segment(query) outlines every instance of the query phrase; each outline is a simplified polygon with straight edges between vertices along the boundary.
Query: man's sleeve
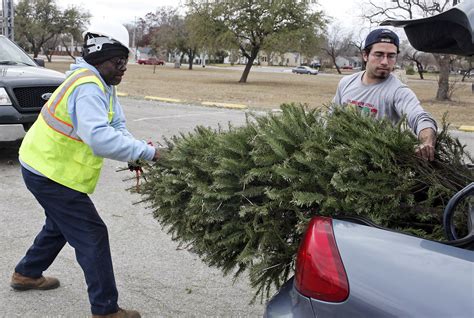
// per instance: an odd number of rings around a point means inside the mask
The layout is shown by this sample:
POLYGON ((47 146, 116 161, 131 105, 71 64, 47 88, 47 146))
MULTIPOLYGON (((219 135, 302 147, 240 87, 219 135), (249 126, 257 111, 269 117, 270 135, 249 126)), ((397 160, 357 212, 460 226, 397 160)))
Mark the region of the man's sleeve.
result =
POLYGON ((396 110, 400 117, 406 115, 408 122, 409 127, 411 128, 414 133, 418 136, 420 131, 426 128, 432 128, 436 133, 437 129, 437 124, 431 115, 423 109, 421 105, 414 92, 406 86, 403 86, 396 90, 394 98, 394 102, 396 110))
POLYGON ((94 154, 101 157, 122 161, 128 161, 140 159, 153 160, 155 149, 144 142, 125 135, 120 131, 109 125, 108 118, 108 101, 98 86, 94 84, 83 84, 75 89, 68 99, 68 111, 71 117, 74 128, 83 142, 90 146, 94 154))
POLYGON ((114 115, 110 125, 120 132, 125 136, 127 136, 131 138, 134 138, 132 134, 130 133, 126 127, 126 121, 122 106, 121 105, 117 97, 115 95, 114 115))

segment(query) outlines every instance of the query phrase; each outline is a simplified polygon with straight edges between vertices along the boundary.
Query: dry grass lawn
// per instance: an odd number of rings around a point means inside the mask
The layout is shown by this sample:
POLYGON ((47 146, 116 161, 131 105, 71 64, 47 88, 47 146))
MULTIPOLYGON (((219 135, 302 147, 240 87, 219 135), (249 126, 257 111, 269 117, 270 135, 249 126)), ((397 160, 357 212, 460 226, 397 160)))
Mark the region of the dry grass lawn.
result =
MULTIPOLYGON (((238 84, 242 71, 228 68, 196 67, 190 72, 185 64, 179 69, 174 69, 171 65, 155 67, 157 72, 153 73, 154 66, 129 64, 127 72, 118 90, 133 97, 156 96, 164 98, 179 99, 186 103, 217 102, 243 104, 255 109, 268 109, 277 108, 281 104, 287 102, 294 102, 305 103, 312 107, 318 107, 330 102, 334 94, 341 76, 336 74, 320 74, 316 76, 294 74, 279 72, 263 72, 251 71, 247 84, 238 84)), ((440 121, 444 113, 448 111, 448 121, 455 127, 462 125, 474 125, 474 94, 471 90, 472 80, 467 82, 457 82, 454 96, 451 102, 440 102, 435 100, 437 87, 436 78, 432 76, 420 81, 416 76, 408 76, 408 84, 415 92, 426 110, 432 113, 435 118, 440 121)), ((63 71, 68 70, 70 62, 45 63, 47 68, 63 71)))

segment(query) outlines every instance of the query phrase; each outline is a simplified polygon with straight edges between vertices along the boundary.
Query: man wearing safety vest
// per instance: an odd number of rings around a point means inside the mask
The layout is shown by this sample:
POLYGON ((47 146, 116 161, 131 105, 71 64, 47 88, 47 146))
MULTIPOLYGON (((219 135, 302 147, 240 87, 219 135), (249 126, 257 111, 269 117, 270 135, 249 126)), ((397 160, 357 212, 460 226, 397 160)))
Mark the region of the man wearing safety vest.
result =
POLYGON ((93 317, 140 317, 138 311, 119 309, 117 290, 113 270, 107 228, 98 213, 88 195, 94 191, 98 180, 104 157, 121 161, 133 161, 138 159, 159 160, 159 152, 155 148, 135 139, 126 129, 123 111, 117 99, 115 86, 119 84, 127 68, 129 49, 129 33, 123 25, 105 21, 93 23, 83 34, 84 38, 83 58, 73 64, 67 78, 44 106, 38 119, 27 133, 20 148, 19 157, 26 186, 45 210, 46 218, 44 226, 25 255, 17 265, 10 284, 16 290, 38 289, 47 290, 59 287, 59 279, 43 276, 43 272, 51 265, 67 241, 75 250, 76 258, 84 272, 93 317))

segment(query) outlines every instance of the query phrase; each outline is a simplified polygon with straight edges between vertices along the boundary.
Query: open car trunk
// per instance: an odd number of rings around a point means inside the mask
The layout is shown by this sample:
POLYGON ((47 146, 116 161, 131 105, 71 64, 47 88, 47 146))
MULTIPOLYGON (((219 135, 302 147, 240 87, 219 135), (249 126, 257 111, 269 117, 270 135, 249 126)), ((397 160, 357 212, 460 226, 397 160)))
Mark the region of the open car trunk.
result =
POLYGON ((432 53, 443 53, 470 56, 474 55, 474 0, 467 0, 446 11, 434 16, 420 19, 404 20, 386 20, 380 25, 390 25, 396 27, 403 27, 410 43, 416 50, 432 53))

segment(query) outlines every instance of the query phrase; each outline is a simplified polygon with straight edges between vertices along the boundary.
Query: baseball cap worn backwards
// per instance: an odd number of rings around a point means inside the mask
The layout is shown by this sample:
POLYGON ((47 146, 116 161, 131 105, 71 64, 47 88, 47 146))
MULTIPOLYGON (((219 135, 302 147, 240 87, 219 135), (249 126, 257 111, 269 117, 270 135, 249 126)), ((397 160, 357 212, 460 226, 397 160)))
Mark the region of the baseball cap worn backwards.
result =
POLYGON ((388 29, 382 29, 384 28, 380 29, 377 29, 370 32, 366 38, 364 48, 365 49, 370 46, 377 43, 390 43, 394 44, 397 48, 398 51, 399 47, 399 38, 396 33, 388 29))

